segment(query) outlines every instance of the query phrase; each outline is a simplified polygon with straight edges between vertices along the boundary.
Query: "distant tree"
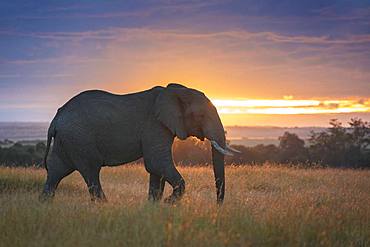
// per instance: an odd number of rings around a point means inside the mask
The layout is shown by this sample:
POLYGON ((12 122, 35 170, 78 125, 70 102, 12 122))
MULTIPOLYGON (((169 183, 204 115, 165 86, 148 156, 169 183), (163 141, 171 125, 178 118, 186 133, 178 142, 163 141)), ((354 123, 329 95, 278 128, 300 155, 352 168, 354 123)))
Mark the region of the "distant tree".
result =
POLYGON ((361 166, 366 166, 370 167, 370 123, 357 118, 352 118, 348 125, 350 125, 349 132, 349 136, 350 144, 348 152, 348 159, 350 164, 361 166))
POLYGON ((326 131, 316 133, 312 133, 310 139, 309 138, 310 146, 309 151, 311 160, 323 163, 331 166, 348 167, 369 167, 370 165, 369 150, 370 126, 368 122, 365 122, 360 119, 352 119, 349 123, 350 127, 348 128, 343 127, 341 122, 333 118, 330 122, 331 127, 326 131))
POLYGON ((316 133, 312 132, 309 140, 310 144, 310 154, 312 159, 320 163, 323 163, 332 166, 346 166, 345 157, 345 146, 348 142, 348 137, 345 129, 340 122, 336 119, 332 119, 330 122, 331 127, 325 131, 316 133))
POLYGON ((249 148, 243 145, 232 145, 232 147, 240 151, 240 153, 236 154, 233 156, 224 157, 227 164, 237 164, 239 165, 244 164, 250 162, 251 156, 249 152, 249 148))
POLYGON ((0 148, 0 165, 11 166, 30 166, 34 165, 39 166, 41 164, 45 150, 45 143, 38 143, 35 145, 23 145, 20 143, 16 143, 10 147, 6 148, 0 148))
POLYGON ((354 145, 355 145, 362 149, 368 149, 370 145, 370 123, 357 118, 352 118, 350 122, 349 122, 351 133, 351 139, 354 145))
POLYGON ((207 164, 211 163, 211 149, 209 141, 201 141, 194 137, 183 140, 175 139, 174 144, 172 148, 173 152, 173 156, 175 163, 179 163, 185 165, 190 165, 207 164))
POLYGON ((308 158, 308 153, 305 147, 305 143, 304 140, 300 139, 297 135, 293 133, 286 132, 283 134, 284 135, 279 137, 279 161, 285 163, 297 163, 306 162, 308 158))
POLYGON ((268 161, 274 162, 278 162, 279 150, 279 148, 275 145, 271 144, 267 145, 263 145, 259 144, 261 145, 257 145, 251 148, 251 150, 256 156, 256 161, 254 162, 261 163, 259 164, 264 163, 268 161))
POLYGON ((44 153, 46 149, 46 147, 45 143, 41 142, 37 143, 35 147, 35 151, 39 153, 44 153))
POLYGON ((264 145, 260 144, 253 147, 246 147, 242 145, 232 145, 232 147, 240 151, 239 155, 238 153, 237 153, 230 157, 230 156, 226 157, 226 162, 229 164, 237 164, 241 165, 250 164, 262 164, 268 161, 273 162, 277 162, 278 160, 279 152, 279 148, 276 146, 272 144, 268 145, 264 145))

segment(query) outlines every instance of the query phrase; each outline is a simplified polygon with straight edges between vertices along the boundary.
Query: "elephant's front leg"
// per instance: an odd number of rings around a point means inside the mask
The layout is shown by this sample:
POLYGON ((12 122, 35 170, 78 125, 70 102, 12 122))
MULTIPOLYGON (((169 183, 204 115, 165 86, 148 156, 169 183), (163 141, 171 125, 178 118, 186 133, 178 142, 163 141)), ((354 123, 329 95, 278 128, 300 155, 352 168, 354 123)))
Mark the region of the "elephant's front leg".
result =
POLYGON ((164 189, 165 185, 165 181, 164 177, 155 175, 156 174, 151 173, 150 175, 149 182, 149 191, 148 200, 153 201, 158 201, 162 199, 164 189))
MULTIPOLYGON (((147 169, 151 171, 149 185, 149 195, 148 199, 151 200, 156 201, 161 199, 163 194, 164 186, 166 181, 172 186, 173 190, 172 194, 163 201, 169 203, 173 203, 177 201, 177 200, 181 198, 185 191, 185 182, 183 178, 177 170, 173 164, 172 158, 170 162, 169 159, 165 159, 161 162, 152 165, 147 169), (162 174, 162 176, 158 176, 153 174, 153 170, 158 174, 162 174)), ((173 156, 168 156, 171 157, 173 156)))
POLYGON ((169 197, 165 198, 165 202, 169 203, 173 203, 180 199, 183 195, 185 191, 185 182, 184 180, 176 168, 172 165, 173 166, 168 167, 165 173, 165 177, 166 181, 168 181, 173 188, 173 192, 169 197))
POLYGON ((171 149, 171 145, 166 145, 160 144, 158 145, 151 145, 146 149, 144 149, 144 161, 146 168, 150 173, 150 178, 149 199, 159 200, 163 194, 164 184, 162 187, 160 183, 164 183, 166 180, 173 188, 173 193, 169 197, 165 199, 165 202, 172 203, 181 198, 185 191, 185 182, 181 175, 175 167, 173 163, 171 149), (156 176, 151 174, 160 174, 156 176), (162 182, 159 181, 162 177, 162 182))

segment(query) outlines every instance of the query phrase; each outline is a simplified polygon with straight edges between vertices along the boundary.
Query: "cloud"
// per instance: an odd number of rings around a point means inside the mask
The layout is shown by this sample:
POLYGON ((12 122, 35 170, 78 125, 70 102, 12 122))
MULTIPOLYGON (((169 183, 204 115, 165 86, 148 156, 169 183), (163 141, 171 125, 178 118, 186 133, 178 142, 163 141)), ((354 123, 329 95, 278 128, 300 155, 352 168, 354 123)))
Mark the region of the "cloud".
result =
POLYGON ((42 20, 65 19, 114 19, 137 18, 146 18, 165 13, 166 15, 170 15, 182 13, 191 13, 198 10, 224 3, 231 2, 228 0, 210 0, 206 1, 190 1, 186 2, 182 1, 147 1, 143 4, 138 1, 130 7, 121 4, 105 3, 106 4, 92 3, 88 2, 84 4, 63 5, 56 7, 42 6, 40 11, 33 14, 17 14, 5 17, 0 17, 0 19, 13 20, 42 20))
POLYGON ((282 100, 278 99, 268 100, 223 100, 213 99, 212 101, 220 114, 257 114, 280 115, 316 114, 329 114, 352 113, 370 113, 370 98, 366 100, 362 99, 360 104, 359 100, 354 99, 318 100, 282 100))
POLYGON ((75 76, 72 74, 33 74, 29 76, 32 78, 69 78, 75 76))
POLYGON ((249 40, 253 39, 257 40, 268 41, 279 43, 291 43, 314 44, 326 45, 335 44, 347 44, 370 43, 370 34, 352 35, 348 35, 341 38, 331 38, 328 36, 315 36, 293 35, 288 35, 272 32, 252 32, 241 30, 216 31, 212 32, 187 31, 172 29, 135 28, 110 28, 93 31, 71 32, 26 32, 4 31, 0 31, 1 35, 30 37, 42 39, 66 41, 81 41, 87 39, 101 40, 103 41, 116 40, 127 36, 132 37, 145 35, 149 37, 163 38, 200 39, 207 39, 228 38, 244 40, 249 40))
POLYGON ((353 7, 355 8, 348 7, 344 7, 342 8, 337 5, 333 4, 335 5, 332 5, 317 9, 312 11, 313 13, 317 13, 319 15, 320 19, 326 20, 353 21, 362 21, 369 22, 370 12, 370 8, 369 6, 365 7, 353 7))
MULTIPOLYGON (((73 74, 73 81, 96 81, 113 83, 115 89, 123 81, 139 85, 146 86, 148 81, 164 83, 171 80, 190 82, 197 86, 203 86, 212 82, 215 87, 214 91, 224 91, 223 81, 231 81, 231 85, 240 90, 231 90, 229 94, 234 93, 240 97, 243 91, 253 96, 260 92, 272 93, 270 96, 280 96, 290 94, 301 96, 308 94, 315 96, 331 95, 336 96, 347 94, 357 96, 369 94, 366 84, 370 79, 370 73, 366 68, 370 65, 369 52, 363 49, 369 46, 370 35, 354 35, 332 38, 325 36, 288 35, 274 32, 251 32, 239 29, 223 31, 213 31, 203 32, 194 30, 153 28, 146 28, 109 28, 92 31, 72 32, 7 32, 8 35, 16 35, 41 39, 45 42, 54 42, 60 53, 46 57, 33 57, 25 59, 3 59, 0 63, 27 66, 50 66, 53 71, 58 66, 65 67, 63 74, 73 74), (268 86, 272 81, 277 85, 268 86), (258 85, 252 81, 259 81, 258 85), (300 84, 307 84, 303 88, 300 84)), ((128 88, 135 89, 134 85, 128 88)))
POLYGON ((5 60, 1 61, 0 59, 0 64, 4 64, 25 65, 29 65, 54 64, 62 64, 66 65, 71 64, 82 64, 97 63, 109 61, 108 59, 98 58, 88 58, 69 56, 62 56, 64 57, 52 58, 34 59, 30 59, 10 60, 5 60))

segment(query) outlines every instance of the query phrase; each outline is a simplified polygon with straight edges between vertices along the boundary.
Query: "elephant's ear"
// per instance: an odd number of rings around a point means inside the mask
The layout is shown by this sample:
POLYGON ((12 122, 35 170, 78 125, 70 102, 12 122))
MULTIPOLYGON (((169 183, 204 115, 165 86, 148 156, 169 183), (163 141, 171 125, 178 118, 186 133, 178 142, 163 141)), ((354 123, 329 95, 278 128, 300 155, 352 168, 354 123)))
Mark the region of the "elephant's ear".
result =
POLYGON ((163 124, 175 135, 181 140, 185 140, 188 137, 185 127, 183 111, 183 108, 179 99, 176 95, 172 90, 164 89, 157 97, 155 102, 154 109, 154 113, 157 119, 163 124))

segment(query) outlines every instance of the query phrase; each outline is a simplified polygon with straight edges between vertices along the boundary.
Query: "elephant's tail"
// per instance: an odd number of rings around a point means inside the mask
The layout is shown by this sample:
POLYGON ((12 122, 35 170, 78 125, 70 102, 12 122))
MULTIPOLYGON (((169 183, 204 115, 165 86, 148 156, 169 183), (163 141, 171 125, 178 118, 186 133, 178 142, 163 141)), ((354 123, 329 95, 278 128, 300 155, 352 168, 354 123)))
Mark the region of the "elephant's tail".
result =
POLYGON ((47 144, 46 148, 43 162, 44 164, 45 169, 48 170, 47 163, 47 159, 50 148, 51 143, 53 136, 54 138, 56 133, 55 124, 55 118, 54 118, 51 123, 48 130, 47 139, 47 144))

